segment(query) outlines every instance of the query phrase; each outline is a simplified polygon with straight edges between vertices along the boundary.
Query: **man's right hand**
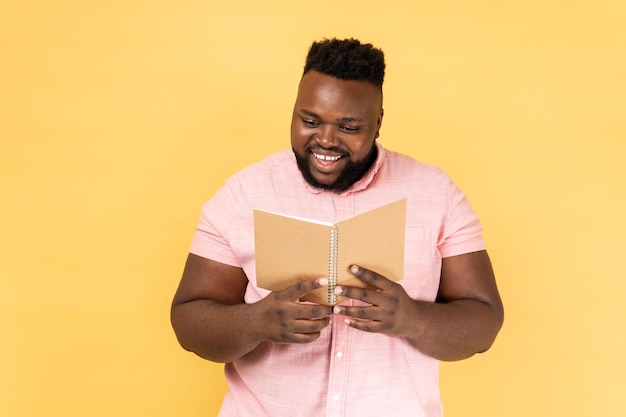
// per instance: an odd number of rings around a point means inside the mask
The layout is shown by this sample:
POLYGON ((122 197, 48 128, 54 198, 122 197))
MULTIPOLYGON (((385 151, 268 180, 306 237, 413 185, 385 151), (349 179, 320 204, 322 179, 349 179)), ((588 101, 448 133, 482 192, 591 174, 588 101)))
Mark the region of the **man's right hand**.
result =
POLYGON ((310 291, 327 285, 327 279, 321 278, 297 283, 281 291, 274 291, 254 305, 258 320, 260 325, 258 329, 260 339, 276 343, 309 343, 319 338, 321 330, 329 325, 332 314, 332 306, 299 302, 300 298, 310 291))
POLYGON ((319 338, 322 329, 329 324, 333 308, 329 306, 298 302, 303 295, 326 284, 323 278, 301 282, 281 291, 276 291, 255 303, 246 304, 244 298, 248 282, 247 276, 241 268, 219 263, 193 254, 189 254, 182 278, 172 304, 171 317, 172 325, 182 347, 206 359, 217 362, 230 362, 238 359, 255 349, 263 341, 278 343, 309 343, 319 338))

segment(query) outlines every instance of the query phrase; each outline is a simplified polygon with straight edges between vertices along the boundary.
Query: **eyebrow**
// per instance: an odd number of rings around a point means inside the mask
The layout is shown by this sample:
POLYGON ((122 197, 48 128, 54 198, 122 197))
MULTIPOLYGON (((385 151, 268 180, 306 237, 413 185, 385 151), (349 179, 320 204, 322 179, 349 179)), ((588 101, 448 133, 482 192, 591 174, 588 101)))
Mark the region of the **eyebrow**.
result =
MULTIPOLYGON (((363 120, 362 118, 350 117, 343 117, 335 121, 340 122, 347 123, 354 122, 362 122, 363 120)), ((317 114, 311 111, 304 109, 300 109, 300 113, 301 112, 306 115, 317 119, 321 119, 321 117, 317 114)))

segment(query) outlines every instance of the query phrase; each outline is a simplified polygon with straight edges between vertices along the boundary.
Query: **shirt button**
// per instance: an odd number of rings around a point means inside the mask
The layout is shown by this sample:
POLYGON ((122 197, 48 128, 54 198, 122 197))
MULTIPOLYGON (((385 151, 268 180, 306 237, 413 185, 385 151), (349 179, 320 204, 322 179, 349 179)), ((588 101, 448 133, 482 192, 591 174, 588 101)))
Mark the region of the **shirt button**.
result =
POLYGON ((339 399, 339 395, 334 395, 333 398, 334 401, 338 401, 339 399))
POLYGON ((337 353, 337 357, 340 358, 344 357, 343 356, 343 351, 342 353, 341 351, 337 353))

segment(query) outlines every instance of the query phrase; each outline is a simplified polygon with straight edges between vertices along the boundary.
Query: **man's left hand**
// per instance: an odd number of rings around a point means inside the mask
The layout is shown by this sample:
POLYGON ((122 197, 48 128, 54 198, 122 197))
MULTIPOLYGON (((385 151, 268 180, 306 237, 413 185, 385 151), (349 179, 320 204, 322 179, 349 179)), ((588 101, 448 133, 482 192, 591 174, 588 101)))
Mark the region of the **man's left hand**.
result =
POLYGON ((409 297, 402 286, 373 271, 352 264, 350 268, 351 273, 368 285, 368 288, 347 287, 341 286, 337 287, 336 293, 345 297, 362 301, 370 305, 360 306, 348 306, 340 305, 334 307, 334 313, 346 315, 346 321, 351 327, 368 332, 380 333, 392 336, 406 336, 411 318, 415 315, 417 303, 409 297))

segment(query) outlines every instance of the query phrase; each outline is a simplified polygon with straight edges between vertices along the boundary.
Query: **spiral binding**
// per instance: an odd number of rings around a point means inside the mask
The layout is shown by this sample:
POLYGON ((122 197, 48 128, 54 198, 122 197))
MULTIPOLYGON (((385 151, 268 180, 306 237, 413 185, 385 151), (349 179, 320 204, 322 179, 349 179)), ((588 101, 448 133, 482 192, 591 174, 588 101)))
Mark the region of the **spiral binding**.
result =
POLYGON ((335 289, 337 285, 338 273, 338 231, 337 227, 333 227, 330 232, 329 251, 329 259, 328 282, 328 302, 332 305, 336 304, 337 300, 337 296, 335 293, 335 289))

